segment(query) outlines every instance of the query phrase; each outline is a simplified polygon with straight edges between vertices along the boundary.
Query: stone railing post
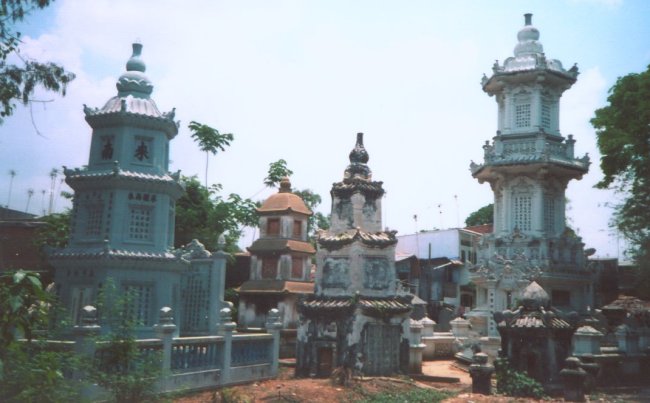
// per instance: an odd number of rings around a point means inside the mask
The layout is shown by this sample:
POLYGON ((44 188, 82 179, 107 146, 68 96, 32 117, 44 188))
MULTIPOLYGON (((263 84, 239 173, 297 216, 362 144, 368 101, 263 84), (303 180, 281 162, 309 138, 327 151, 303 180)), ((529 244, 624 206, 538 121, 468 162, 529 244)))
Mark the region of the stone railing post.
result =
POLYGON ((410 319, 409 356, 409 372, 413 374, 422 374, 422 362, 423 352, 425 345, 422 341, 422 335, 423 325, 418 321, 410 319))
POLYGON ((451 331, 454 336, 460 339, 469 337, 469 331, 471 326, 469 321, 460 317, 457 317, 449 323, 451 327, 451 331))
MULTIPOLYGON (((95 337, 100 334, 101 328, 98 323, 97 310, 94 306, 88 305, 82 308, 81 313, 81 325, 74 326, 73 333, 75 342, 74 347, 75 354, 92 363, 96 350, 95 337)), ((90 399, 94 396, 94 390, 85 381, 81 391, 82 397, 90 399)), ((86 378, 86 371, 76 368, 73 373, 73 378, 79 380, 86 378)))
POLYGON ((161 391, 167 391, 168 386, 166 381, 171 373, 171 365, 172 353, 173 335, 176 330, 176 326, 174 323, 173 313, 171 307, 162 307, 159 312, 159 319, 158 324, 154 325, 154 329, 157 335, 162 340, 162 349, 161 366, 162 372, 161 391))
POLYGON ((217 330, 218 335, 223 336, 224 340, 224 344, 223 359, 221 377, 221 385, 229 384, 231 377, 232 347, 232 337, 236 324, 232 320, 232 312, 230 308, 226 307, 221 309, 219 312, 220 315, 217 330))
POLYGON ((491 377, 495 370, 494 366, 488 363, 488 356, 484 353, 480 352, 473 355, 474 363, 470 365, 469 372, 472 379, 472 393, 487 395, 491 395, 491 377))
POLYGON ((226 264, 229 254, 224 251, 225 243, 225 238, 222 233, 218 239, 217 246, 217 250, 211 254, 211 266, 210 270, 212 271, 210 287, 210 293, 208 317, 209 334, 215 334, 220 318, 218 316, 223 305, 225 285, 226 264))
POLYGON ((271 375, 275 377, 278 373, 279 361, 280 339, 280 330, 282 327, 282 323, 280 319, 280 313, 278 309, 274 308, 269 310, 266 321, 266 331, 273 336, 271 359, 271 375))
POLYGON ((585 401, 585 382, 587 374, 580 366, 580 360, 576 357, 570 357, 565 360, 565 368, 560 371, 559 375, 563 383, 564 395, 564 399, 567 401, 585 401))

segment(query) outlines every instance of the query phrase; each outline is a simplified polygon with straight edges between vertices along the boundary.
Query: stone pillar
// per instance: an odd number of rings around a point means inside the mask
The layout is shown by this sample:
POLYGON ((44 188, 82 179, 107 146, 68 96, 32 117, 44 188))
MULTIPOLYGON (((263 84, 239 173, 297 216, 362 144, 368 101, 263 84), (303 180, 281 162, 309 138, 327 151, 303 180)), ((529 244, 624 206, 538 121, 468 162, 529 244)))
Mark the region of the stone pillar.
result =
POLYGON ((225 238, 222 233, 218 239, 217 250, 211 256, 212 261, 210 270, 213 272, 210 278, 210 293, 208 315, 208 328, 209 334, 213 335, 216 334, 219 321, 218 315, 223 304, 225 285, 226 265, 228 254, 223 251, 225 244, 225 238))
MULTIPOLYGON (((98 325, 97 314, 97 310, 94 306, 88 305, 82 308, 81 313, 81 325, 74 326, 73 333, 75 342, 74 347, 75 354, 86 359, 88 362, 92 362, 95 354, 96 347, 95 342, 95 338, 100 332, 102 328, 98 325)), ((88 382, 84 382, 81 391, 81 396, 86 399, 91 400, 95 395, 95 391, 88 382)), ((85 369, 76 368, 73 373, 73 378, 77 380, 84 380, 87 376, 85 369)))
POLYGON ((230 379, 232 355, 232 335, 237 323, 232 321, 232 313, 231 309, 226 307, 221 309, 219 312, 220 315, 217 330, 218 335, 223 336, 224 340, 223 347, 224 348, 223 355, 223 364, 221 376, 221 384, 223 385, 229 383, 230 379))
POLYGON ((275 377, 278 373, 279 361, 280 337, 280 331, 282 328, 282 324, 279 310, 275 308, 268 311, 265 327, 266 325, 266 331, 273 336, 273 342, 271 358, 271 375, 275 377))
POLYGON ((490 314, 487 318, 487 332, 489 338, 499 338, 500 336, 498 332, 496 323, 493 318, 493 316, 496 311, 496 285, 496 280, 489 280, 486 282, 487 290, 487 303, 490 310, 490 314))
POLYGON ((410 319, 409 353, 409 372, 413 374, 422 374, 422 362, 423 352, 425 345, 422 341, 422 335, 423 325, 418 321, 410 319))
POLYGON ((470 365, 469 372, 472 379, 472 393, 488 395, 491 395, 491 377, 495 370, 494 366, 488 363, 488 357, 486 353, 479 352, 474 355, 474 363, 470 365))
POLYGON ((469 321, 460 317, 458 317, 451 321, 450 320, 451 331, 453 335, 457 338, 467 338, 469 335, 469 330, 471 326, 469 321))
POLYGON ((425 345, 423 353, 423 360, 433 360, 435 355, 434 327, 437 323, 426 316, 418 322, 423 326, 421 333, 421 340, 425 345))
POLYGON ((626 353, 628 356, 635 355, 639 354, 639 337, 638 333, 628 326, 624 324, 617 327, 615 334, 619 350, 626 353))
POLYGON ((168 390, 168 386, 166 382, 168 375, 172 370, 171 366, 172 352, 173 337, 176 330, 176 326, 174 323, 173 313, 171 307, 162 307, 159 312, 159 317, 158 324, 154 325, 154 329, 157 335, 162 340, 162 355, 161 359, 162 375, 161 390, 164 391, 168 390))
POLYGON ((590 326, 583 326, 578 328, 574 334, 572 339, 573 355, 578 357, 586 355, 597 355, 601 354, 601 343, 604 336, 602 333, 590 326))
POLYGON ((563 384, 564 398, 567 401, 585 401, 585 382, 587 374, 580 366, 580 360, 575 357, 570 357, 565 360, 565 368, 561 370, 559 374, 563 384))

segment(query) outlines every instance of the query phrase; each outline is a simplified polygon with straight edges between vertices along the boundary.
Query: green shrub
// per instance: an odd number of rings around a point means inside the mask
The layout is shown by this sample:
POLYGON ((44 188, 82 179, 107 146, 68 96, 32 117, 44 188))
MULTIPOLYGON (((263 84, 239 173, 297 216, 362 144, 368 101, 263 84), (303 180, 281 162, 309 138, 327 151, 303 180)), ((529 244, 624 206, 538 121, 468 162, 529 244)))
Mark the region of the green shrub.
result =
POLYGON ((506 358, 500 358, 495 361, 495 369, 497 384, 497 392, 508 396, 519 397, 529 397, 539 399, 543 398, 545 395, 543 387, 538 381, 530 377, 524 373, 513 369, 506 358))

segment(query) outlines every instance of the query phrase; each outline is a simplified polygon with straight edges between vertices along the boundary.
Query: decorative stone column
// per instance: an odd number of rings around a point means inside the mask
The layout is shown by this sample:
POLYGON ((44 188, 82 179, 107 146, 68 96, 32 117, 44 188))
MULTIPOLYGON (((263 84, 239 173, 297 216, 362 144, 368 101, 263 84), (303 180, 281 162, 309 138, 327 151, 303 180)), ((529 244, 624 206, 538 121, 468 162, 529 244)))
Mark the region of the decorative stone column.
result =
POLYGON ((586 355, 597 355, 601 354, 601 343, 604 336, 602 333, 590 326, 583 326, 578 328, 574 334, 572 339, 573 351, 573 355, 578 357, 586 355))
POLYGON ((488 357, 486 353, 479 352, 474 355, 474 363, 470 365, 469 372, 472 379, 472 393, 487 395, 491 395, 491 377, 495 370, 494 366, 488 363, 488 357))
POLYGON ((271 375, 275 377, 278 373, 279 359, 280 337, 280 331, 282 328, 282 323, 279 310, 275 308, 268 311, 266 322, 266 331, 273 336, 273 344, 271 358, 271 375))
MULTIPOLYGON (((81 325, 74 326, 73 333, 75 342, 74 347, 75 354, 88 360, 88 362, 92 362, 95 354, 96 347, 95 342, 95 338, 100 332, 102 328, 98 325, 97 314, 97 310, 94 306, 86 305, 81 309, 81 325)), ((88 383, 84 383, 81 389, 81 396, 89 400, 95 397, 96 390, 88 383)), ((82 380, 87 377, 86 371, 77 367, 73 372, 73 378, 77 380, 82 380)))
POLYGON ((221 384, 228 384, 230 380, 232 353, 232 334, 236 326, 236 323, 232 321, 232 312, 230 308, 226 307, 219 310, 220 318, 217 328, 217 334, 224 337, 223 349, 224 347, 223 356, 223 365, 221 377, 221 384))
POLYGON ((451 330, 453 335, 457 338, 461 339, 462 338, 467 338, 469 335, 469 330, 471 326, 469 321, 460 317, 458 317, 451 321, 450 322, 451 330))
POLYGON ((211 268, 212 274, 210 277, 210 292, 208 316, 208 328, 209 334, 215 334, 217 330, 217 326, 218 320, 217 316, 223 305, 225 285, 226 265, 228 253, 224 252, 225 238, 223 234, 221 234, 218 239, 217 246, 217 251, 213 252, 211 256, 212 263, 211 268))
POLYGON ((565 360, 565 368, 561 370, 559 374, 563 384, 564 398, 567 401, 585 401, 585 382, 587 374, 580 366, 580 360, 576 357, 570 357, 565 360))
POLYGON ((176 326, 174 323, 173 313, 171 307, 162 307, 159 312, 159 317, 158 324, 154 325, 154 329, 157 335, 162 340, 162 352, 161 363, 163 378, 162 376, 161 391, 167 391, 167 386, 166 381, 169 377, 165 376, 171 372, 172 347, 173 341, 173 336, 176 330, 176 326))
POLYGON ((435 355, 434 327, 437 323, 426 316, 419 321, 423 327, 421 333, 421 339, 423 344, 425 345, 423 353, 423 360, 433 360, 435 355))
POLYGON ((417 320, 410 319, 409 354, 409 372, 413 374, 422 374, 422 362, 423 352, 425 345, 422 341, 422 335, 423 325, 417 320))

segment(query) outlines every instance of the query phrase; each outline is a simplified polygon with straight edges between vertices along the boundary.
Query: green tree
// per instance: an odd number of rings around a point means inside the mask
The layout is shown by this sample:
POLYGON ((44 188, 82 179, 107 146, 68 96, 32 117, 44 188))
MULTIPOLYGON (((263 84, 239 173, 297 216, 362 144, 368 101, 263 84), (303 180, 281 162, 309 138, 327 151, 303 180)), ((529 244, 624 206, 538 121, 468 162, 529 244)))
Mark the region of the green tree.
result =
POLYGON ((290 177, 294 172, 287 167, 287 162, 283 159, 278 160, 269 164, 269 168, 267 176, 264 180, 264 184, 268 187, 276 187, 281 181, 284 177, 290 177))
POLYGON ((3 0, 0 4, 0 125, 4 118, 13 115, 16 100, 27 106, 32 100, 32 96, 35 90, 39 86, 47 90, 59 93, 64 97, 67 85, 75 78, 74 74, 67 71, 60 65, 49 62, 42 62, 26 59, 18 52, 21 33, 17 31, 15 25, 23 20, 30 13, 37 9, 42 9, 50 5, 51 0, 3 0), (13 64, 8 62, 8 56, 14 53, 21 64, 13 64))
POLYGON ((68 209, 61 213, 56 213, 44 216, 40 218, 40 221, 46 222, 44 226, 38 228, 35 233, 34 243, 42 253, 45 253, 48 248, 62 248, 66 246, 68 242, 70 234, 70 230, 71 210, 68 209))
POLYGON ((43 341, 36 339, 36 330, 48 328, 48 314, 52 309, 53 299, 44 289, 37 273, 18 270, 19 271, 0 274, 0 400, 8 402, 46 402, 77 401, 76 382, 65 377, 64 372, 69 371, 79 363, 72 353, 48 350, 43 341), (24 336, 27 341, 17 340, 17 336, 24 336))
POLYGON ((214 185, 209 189, 201 185, 196 177, 183 177, 182 180, 186 190, 185 194, 177 201, 176 212, 175 246, 179 247, 185 245, 195 238, 204 243, 209 249, 213 249, 220 234, 224 234, 226 238, 226 249, 232 251, 237 250, 237 242, 244 226, 252 226, 257 225, 257 218, 255 209, 257 205, 250 199, 244 199, 236 194, 231 194, 224 198, 220 193, 222 189, 221 185, 214 185))
POLYGON ((595 111, 595 116, 590 120, 596 130, 597 142, 601 155, 600 167, 604 175, 603 179, 596 184, 597 188, 613 188, 623 196, 623 201, 615 207, 613 224, 629 242, 631 254, 641 270, 640 292, 646 297, 650 297, 650 213, 650 137, 650 65, 647 70, 641 73, 633 73, 619 78, 613 87, 609 90, 608 105, 595 111))
POLYGON ((472 226, 488 224, 492 224, 493 222, 494 205, 491 203, 473 212, 469 215, 465 221, 466 226, 472 226))
POLYGON ((205 187, 208 188, 208 169, 209 155, 211 154, 216 155, 219 150, 225 151, 225 147, 230 145, 230 143, 234 138, 233 134, 227 133, 220 133, 218 130, 206 125, 199 123, 195 121, 191 121, 188 127, 192 132, 191 137, 198 143, 201 150, 206 152, 205 183, 205 187))

